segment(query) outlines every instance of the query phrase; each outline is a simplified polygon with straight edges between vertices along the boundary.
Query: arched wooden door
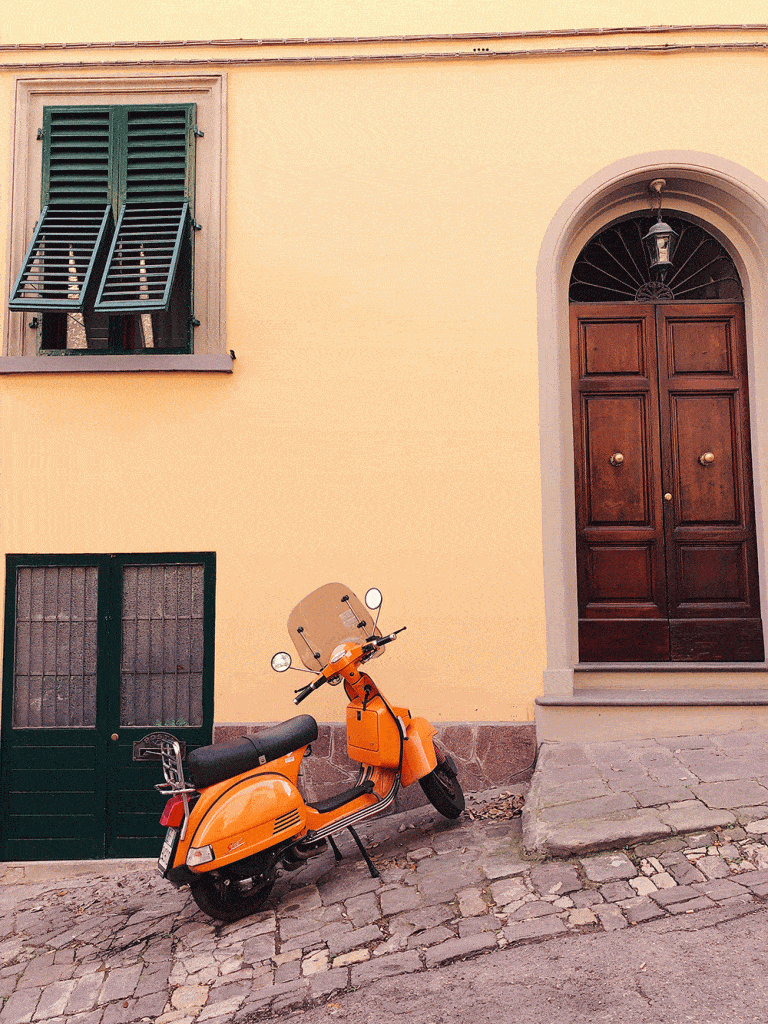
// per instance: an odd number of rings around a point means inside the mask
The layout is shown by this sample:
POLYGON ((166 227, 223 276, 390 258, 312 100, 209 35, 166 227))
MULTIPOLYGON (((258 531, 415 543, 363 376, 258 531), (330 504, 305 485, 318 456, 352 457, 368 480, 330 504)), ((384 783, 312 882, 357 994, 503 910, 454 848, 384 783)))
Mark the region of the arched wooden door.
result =
POLYGON ((573 302, 571 306, 571 349, 575 460, 580 662, 763 661, 764 653, 760 606, 751 463, 745 330, 742 303, 718 301, 573 302))

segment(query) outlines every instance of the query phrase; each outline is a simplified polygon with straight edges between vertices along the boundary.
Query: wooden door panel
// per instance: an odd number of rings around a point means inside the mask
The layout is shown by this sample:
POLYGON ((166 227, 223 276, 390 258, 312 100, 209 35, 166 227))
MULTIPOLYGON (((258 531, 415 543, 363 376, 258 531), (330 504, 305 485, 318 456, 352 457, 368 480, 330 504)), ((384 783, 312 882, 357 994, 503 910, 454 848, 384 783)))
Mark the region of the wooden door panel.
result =
POLYGON ((733 393, 696 394, 670 394, 670 417, 673 478, 670 489, 675 497, 676 526, 714 524, 740 525, 743 520, 740 496, 740 485, 733 457, 734 441, 739 437, 736 397, 733 393), (714 455, 714 462, 701 464, 700 457, 707 454, 714 455))
POLYGON ((668 362, 668 376, 687 374, 724 374, 729 376, 733 374, 735 364, 733 346, 734 338, 731 315, 720 317, 710 314, 700 317, 687 312, 678 317, 667 316, 668 362))
POLYGON ((747 573, 745 544, 678 544, 677 551, 679 586, 679 608, 701 617, 708 614, 717 615, 718 609, 712 606, 741 604, 744 609, 748 609, 747 573))
POLYGON ((579 318, 579 335, 578 339, 580 371, 581 377, 614 376, 647 376, 647 319, 644 313, 644 307, 638 307, 628 315, 615 317, 606 321, 585 316, 579 318))
POLYGON ((670 637, 669 620, 665 619, 583 619, 579 625, 579 653, 581 662, 658 662, 670 660, 670 637))
POLYGON ((617 544, 611 545, 600 544, 588 545, 589 571, 588 576, 590 589, 586 599, 586 613, 626 617, 629 605, 634 605, 633 614, 639 617, 658 614, 654 596, 658 582, 654 578, 654 554, 652 542, 644 545, 617 544))
POLYGON ((572 365, 574 369, 573 398, 577 491, 579 630, 581 659, 627 661, 669 656, 660 482, 655 326, 653 306, 633 305, 607 306, 586 304, 571 308, 572 365), (620 454, 622 459, 611 464, 611 457, 620 454))
POLYGON ((671 305, 657 307, 657 327, 662 456, 665 485, 674 497, 665 504, 665 535, 671 659, 676 660, 763 660, 751 467, 745 334, 742 306, 727 304, 692 306, 671 305), (702 465, 698 458, 708 451, 714 455, 713 463, 702 465), (743 624, 729 636, 726 624, 743 619, 743 624))
POLYGON ((589 481, 587 520, 589 526, 616 524, 650 525, 647 437, 648 427, 648 394, 589 394, 583 396, 583 419, 586 429, 586 455, 588 462, 587 472, 589 481), (611 463, 611 458, 618 453, 624 460, 615 465, 611 463))

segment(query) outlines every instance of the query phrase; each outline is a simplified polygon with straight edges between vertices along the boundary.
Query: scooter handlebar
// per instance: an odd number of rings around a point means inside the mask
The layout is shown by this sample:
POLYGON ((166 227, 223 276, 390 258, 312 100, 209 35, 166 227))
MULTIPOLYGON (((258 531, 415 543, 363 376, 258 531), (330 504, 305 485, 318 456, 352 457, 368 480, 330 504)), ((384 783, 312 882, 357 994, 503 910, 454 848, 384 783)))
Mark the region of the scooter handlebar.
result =
POLYGON ((305 699, 314 691, 326 682, 325 676, 321 676, 300 690, 294 699, 294 704, 297 705, 305 699))

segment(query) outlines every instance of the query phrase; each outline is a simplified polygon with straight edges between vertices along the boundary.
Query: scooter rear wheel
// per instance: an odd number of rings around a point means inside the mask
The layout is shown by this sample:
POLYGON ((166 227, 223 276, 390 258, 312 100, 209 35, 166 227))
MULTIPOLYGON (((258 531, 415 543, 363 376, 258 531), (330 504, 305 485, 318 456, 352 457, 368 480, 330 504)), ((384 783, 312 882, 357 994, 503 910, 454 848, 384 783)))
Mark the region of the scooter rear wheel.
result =
POLYGON ((449 819, 457 819, 466 806, 463 792, 456 776, 455 768, 452 761, 446 757, 444 762, 439 762, 433 771, 419 780, 420 786, 432 805, 440 814, 449 819))
POLYGON ((209 917, 225 922, 233 922, 258 911, 266 901, 273 887, 275 879, 271 879, 260 885, 256 884, 250 887, 245 887, 244 883, 232 878, 228 878, 217 873, 203 876, 198 880, 190 884, 191 895, 198 907, 209 917))

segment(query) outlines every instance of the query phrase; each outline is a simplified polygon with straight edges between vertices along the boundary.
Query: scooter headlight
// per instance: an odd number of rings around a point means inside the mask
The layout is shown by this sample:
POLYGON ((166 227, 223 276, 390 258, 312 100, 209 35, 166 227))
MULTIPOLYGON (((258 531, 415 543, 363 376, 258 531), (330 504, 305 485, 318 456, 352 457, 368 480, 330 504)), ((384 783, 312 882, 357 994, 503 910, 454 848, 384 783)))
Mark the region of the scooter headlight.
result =
POLYGON ((186 863, 188 867, 192 867, 207 863, 214 860, 214 852, 212 846, 209 845, 201 848, 190 848, 187 854, 186 863))

